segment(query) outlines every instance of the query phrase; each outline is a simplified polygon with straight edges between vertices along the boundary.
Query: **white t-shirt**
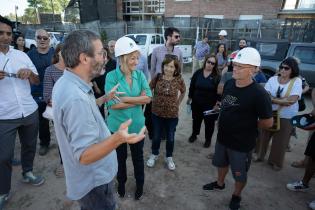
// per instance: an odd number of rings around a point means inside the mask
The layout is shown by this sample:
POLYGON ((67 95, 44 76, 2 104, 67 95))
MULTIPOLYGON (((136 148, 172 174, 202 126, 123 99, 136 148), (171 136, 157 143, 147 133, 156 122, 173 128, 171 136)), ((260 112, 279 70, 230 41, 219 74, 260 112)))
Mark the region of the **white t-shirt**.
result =
MULTIPOLYGON (((29 80, 23 80, 18 78, 12 77, 5 77, 0 80, 0 120, 19 119, 17 118, 26 117, 36 111, 37 107, 38 107, 31 94, 31 89, 29 80)), ((8 52, 4 54, 0 51, 0 70, 4 71, 8 73, 12 73, 16 74, 19 70, 23 68, 30 69, 34 74, 38 75, 37 71, 34 65, 28 56, 24 52, 14 49, 10 48, 8 52), (2 68, 5 66, 5 69, 2 68)))
MULTIPOLYGON (((278 81, 278 76, 274 76, 269 79, 265 85, 265 89, 272 95, 270 96, 276 97, 279 86, 282 91, 280 95, 281 98, 285 96, 287 92, 290 82, 290 80, 288 83, 284 84, 280 84, 278 81)), ((290 106, 283 106, 280 110, 280 118, 291 119, 293 116, 297 115, 298 109, 298 102, 297 102, 290 106)), ((296 79, 293 85, 290 93, 289 96, 296 95, 300 98, 302 93, 302 81, 300 78, 296 78, 296 79)), ((279 105, 275 104, 272 105, 273 110, 275 110, 279 109, 279 105)))

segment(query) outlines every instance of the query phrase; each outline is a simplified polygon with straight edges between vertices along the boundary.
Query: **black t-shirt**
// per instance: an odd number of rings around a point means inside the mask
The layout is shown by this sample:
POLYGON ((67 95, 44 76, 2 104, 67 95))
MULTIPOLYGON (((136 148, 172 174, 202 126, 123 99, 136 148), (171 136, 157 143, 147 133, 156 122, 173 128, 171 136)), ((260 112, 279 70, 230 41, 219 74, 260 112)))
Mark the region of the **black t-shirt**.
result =
POLYGON ((189 98, 192 98, 192 106, 197 106, 204 110, 208 110, 213 108, 219 97, 217 93, 217 88, 220 80, 220 76, 213 76, 209 75, 209 76, 205 78, 203 74, 203 70, 199 68, 194 74, 191 80, 190 86, 189 89, 189 95, 188 93, 189 98))
POLYGON ((267 119, 272 117, 272 111, 271 100, 268 94, 262 86, 253 81, 253 83, 248 86, 240 88, 236 86, 234 78, 225 82, 221 104, 221 109, 219 117, 219 126, 217 140, 222 144, 231 149, 242 152, 250 152, 255 146, 257 134, 257 125, 258 119, 267 119))
POLYGON ((116 61, 112 59, 111 59, 106 63, 105 70, 105 74, 93 79, 92 82, 94 82, 95 81, 98 87, 101 91, 101 93, 99 94, 95 92, 95 90, 94 89, 94 94, 96 98, 103 96, 105 93, 105 85, 106 75, 111 71, 115 69, 116 69, 116 61))

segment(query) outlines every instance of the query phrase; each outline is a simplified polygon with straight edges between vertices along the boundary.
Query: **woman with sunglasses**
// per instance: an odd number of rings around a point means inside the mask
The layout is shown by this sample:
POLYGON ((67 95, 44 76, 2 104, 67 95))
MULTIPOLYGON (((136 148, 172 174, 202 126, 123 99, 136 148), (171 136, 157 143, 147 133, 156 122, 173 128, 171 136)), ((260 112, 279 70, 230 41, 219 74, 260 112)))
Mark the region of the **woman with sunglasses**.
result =
POLYGON ((284 159, 286 150, 288 146, 291 135, 292 127, 290 119, 298 113, 298 105, 297 100, 301 97, 302 91, 302 82, 299 76, 299 70, 298 61, 292 57, 288 57, 282 61, 279 67, 279 75, 274 76, 269 79, 266 84, 265 88, 269 93, 271 97, 273 105, 273 110, 278 110, 280 118, 280 130, 276 131, 262 130, 259 137, 259 147, 257 156, 256 161, 263 161, 267 151, 271 137, 272 139, 272 143, 269 157, 268 162, 272 167, 276 171, 280 170, 283 166, 284 159))
POLYGON ((202 121, 204 120, 205 126, 205 140, 204 147, 206 148, 210 147, 211 143, 211 139, 214 131, 215 123, 217 119, 218 115, 216 114, 204 115, 204 112, 213 109, 219 97, 217 93, 217 89, 220 79, 218 71, 218 61, 215 55, 209 55, 209 54, 205 56, 205 61, 202 69, 197 70, 193 75, 190 84, 188 97, 187 104, 191 104, 192 111, 193 125, 193 130, 191 135, 189 138, 190 143, 194 142, 199 134, 202 121))
POLYGON ((161 140, 161 134, 164 129, 166 132, 166 156, 165 161, 169 170, 175 170, 175 164, 173 160, 174 139, 176 127, 178 123, 178 117, 179 107, 185 95, 186 87, 183 79, 181 75, 180 64, 178 59, 174 59, 166 57, 162 63, 162 73, 153 78, 150 84, 151 89, 154 91, 152 102, 152 114, 153 130, 152 149, 152 153, 149 158, 147 162, 147 167, 154 167, 155 162, 158 158, 161 140))

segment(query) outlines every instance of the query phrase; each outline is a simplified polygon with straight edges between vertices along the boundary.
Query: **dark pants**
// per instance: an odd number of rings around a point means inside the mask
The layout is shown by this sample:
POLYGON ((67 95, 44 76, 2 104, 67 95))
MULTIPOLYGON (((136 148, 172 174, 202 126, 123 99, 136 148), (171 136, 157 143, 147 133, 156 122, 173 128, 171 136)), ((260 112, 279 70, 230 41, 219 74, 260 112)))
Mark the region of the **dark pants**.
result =
MULTIPOLYGON (((131 155, 134 168, 134 175, 136 180, 136 184, 139 186, 143 186, 144 182, 144 165, 143 152, 144 140, 134 144, 130 144, 129 146, 131 151, 131 155)), ((127 170, 126 166, 127 154, 127 144, 125 143, 123 144, 122 144, 116 149, 118 162, 118 170, 117 177, 118 183, 123 184, 127 181, 127 170)))
POLYGON ((152 107, 152 102, 148 103, 150 104, 146 104, 144 112, 145 120, 145 124, 149 138, 149 139, 153 139, 153 132, 152 117, 151 118, 152 111, 151 113, 152 107))
POLYGON ((78 201, 81 207, 81 210, 116 210, 115 205, 116 207, 114 195, 113 180, 112 182, 93 188, 91 191, 78 201))
POLYGON ((216 121, 218 116, 216 115, 210 115, 204 116, 203 112, 206 111, 195 105, 193 105, 192 108, 193 127, 193 129, 192 135, 197 137, 200 133, 200 130, 202 122, 204 119, 205 129, 205 141, 211 143, 211 139, 213 134, 215 125, 215 121, 216 121))
POLYGON ((0 120, 0 194, 4 194, 9 193, 11 185, 11 181, 12 167, 11 162, 13 158, 15 145, 16 133, 18 132, 21 145, 21 162, 23 174, 33 170, 33 161, 35 156, 37 139, 38 131, 38 111, 36 111, 30 115, 26 117, 21 118, 12 120, 0 120))
POLYGON ((166 132, 166 157, 172 157, 172 155, 174 148, 174 139, 176 127, 178 123, 178 118, 166 118, 160 117, 154 114, 152 114, 153 130, 153 136, 152 145, 151 150, 152 148, 152 154, 157 155, 159 154, 160 145, 161 141, 161 135, 163 130, 167 131, 166 132))
POLYGON ((42 115, 46 108, 46 105, 48 105, 44 102, 37 102, 38 106, 39 122, 39 133, 40 145, 43 146, 47 146, 47 148, 50 144, 50 139, 51 141, 50 135, 49 122, 50 121, 42 116, 42 115))

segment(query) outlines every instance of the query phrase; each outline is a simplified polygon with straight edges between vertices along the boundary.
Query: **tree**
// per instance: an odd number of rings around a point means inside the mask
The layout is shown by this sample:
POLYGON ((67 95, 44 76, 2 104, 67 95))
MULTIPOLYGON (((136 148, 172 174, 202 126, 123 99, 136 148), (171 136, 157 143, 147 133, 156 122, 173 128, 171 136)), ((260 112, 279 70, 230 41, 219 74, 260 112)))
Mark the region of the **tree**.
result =
POLYGON ((26 8, 24 12, 24 15, 22 17, 22 22, 26 24, 34 24, 38 23, 38 22, 36 11, 34 8, 29 8, 31 7, 27 8, 26 8))
POLYGON ((27 0, 29 8, 26 8, 25 10, 25 14, 27 9, 29 13, 30 12, 31 12, 30 8, 33 8, 33 11, 35 11, 36 17, 36 23, 39 23, 39 14, 38 9, 41 5, 41 0, 27 0))
MULTIPOLYGON (((64 12, 70 0, 27 0, 28 4, 28 8, 25 10, 25 14, 27 9, 29 13, 31 11, 30 9, 32 8, 36 15, 38 20, 39 14, 40 13, 51 13, 60 14, 64 12)), ((30 18, 29 16, 28 18, 30 18)), ((40 21, 36 21, 38 22, 40 21)))

